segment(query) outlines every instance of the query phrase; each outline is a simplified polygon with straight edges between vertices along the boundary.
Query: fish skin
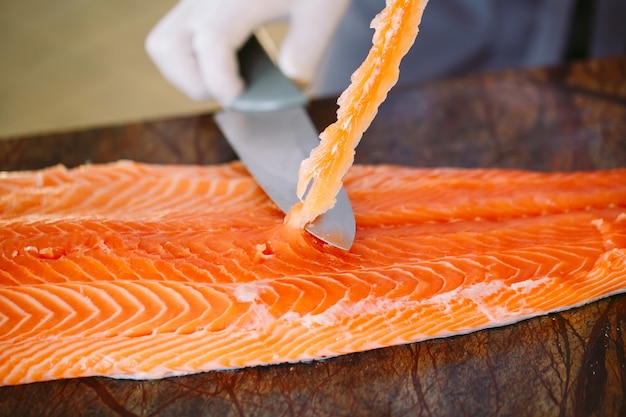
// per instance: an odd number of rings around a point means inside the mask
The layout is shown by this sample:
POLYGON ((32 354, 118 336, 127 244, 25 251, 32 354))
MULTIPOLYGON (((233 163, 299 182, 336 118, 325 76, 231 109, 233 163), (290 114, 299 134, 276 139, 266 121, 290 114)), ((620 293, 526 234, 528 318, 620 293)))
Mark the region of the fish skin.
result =
POLYGON ((626 170, 567 173, 546 173, 491 169, 420 169, 392 166, 353 166, 344 181, 357 219, 357 238, 349 253, 335 248, 283 223, 283 213, 267 198, 239 163, 211 166, 158 166, 122 161, 114 164, 88 165, 69 170, 61 166, 35 171, 0 173, 0 386, 96 375, 120 378, 149 379, 212 370, 310 360, 500 326, 577 306, 626 291, 626 170))

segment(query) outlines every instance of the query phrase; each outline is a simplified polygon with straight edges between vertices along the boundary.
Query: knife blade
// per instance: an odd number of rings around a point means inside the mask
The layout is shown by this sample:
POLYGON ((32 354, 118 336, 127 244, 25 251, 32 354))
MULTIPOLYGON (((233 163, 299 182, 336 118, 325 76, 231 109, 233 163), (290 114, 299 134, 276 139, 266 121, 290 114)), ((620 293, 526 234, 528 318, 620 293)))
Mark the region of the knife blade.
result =
MULTIPOLYGON (((245 166, 261 187, 283 212, 287 213, 291 207, 299 201, 296 191, 300 163, 319 142, 319 136, 304 107, 308 99, 272 62, 253 36, 240 51, 239 59, 242 75, 248 88, 227 108, 215 114, 214 120, 245 166)), ((354 240, 356 227, 353 211, 347 195, 342 187, 333 208, 305 227, 308 232, 335 247, 346 250, 350 249, 354 240)))

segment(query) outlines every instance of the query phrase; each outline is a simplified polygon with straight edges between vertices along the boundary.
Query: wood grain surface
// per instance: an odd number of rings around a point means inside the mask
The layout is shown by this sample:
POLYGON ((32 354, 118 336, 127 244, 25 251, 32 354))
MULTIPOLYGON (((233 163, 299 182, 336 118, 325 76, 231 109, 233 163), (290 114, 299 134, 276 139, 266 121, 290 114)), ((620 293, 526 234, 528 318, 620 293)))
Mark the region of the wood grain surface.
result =
MULTIPOLYGON (((127 381, 98 378, 66 380, 0 388, 0 416, 186 416, 372 416, 626 416, 626 294, 602 300, 580 308, 523 321, 518 324, 464 335, 354 354, 321 361, 200 374, 154 381, 127 381)), ((418 166, 503 167, 550 171, 605 169, 626 166, 626 57, 582 62, 559 68, 514 71, 460 78, 392 92, 357 150, 356 163, 388 163, 418 166)), ((156 163, 213 164, 236 158, 218 130, 210 115, 62 133, 0 140, 0 170, 36 169, 59 163, 73 166, 87 162, 107 162, 123 158, 156 163)), ((333 120, 336 107, 332 99, 313 102, 308 110, 320 130, 333 120)))

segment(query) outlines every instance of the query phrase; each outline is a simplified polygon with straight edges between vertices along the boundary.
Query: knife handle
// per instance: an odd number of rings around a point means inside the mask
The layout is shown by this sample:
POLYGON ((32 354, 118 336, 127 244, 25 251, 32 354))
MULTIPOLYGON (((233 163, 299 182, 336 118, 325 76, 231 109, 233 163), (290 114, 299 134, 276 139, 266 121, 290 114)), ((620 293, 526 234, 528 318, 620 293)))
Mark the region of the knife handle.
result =
POLYGON ((282 110, 293 107, 303 106, 308 100, 307 96, 286 77, 273 63, 255 36, 252 36, 238 52, 238 58, 241 74, 246 84, 245 91, 229 105, 227 109, 243 112, 262 112, 282 110))

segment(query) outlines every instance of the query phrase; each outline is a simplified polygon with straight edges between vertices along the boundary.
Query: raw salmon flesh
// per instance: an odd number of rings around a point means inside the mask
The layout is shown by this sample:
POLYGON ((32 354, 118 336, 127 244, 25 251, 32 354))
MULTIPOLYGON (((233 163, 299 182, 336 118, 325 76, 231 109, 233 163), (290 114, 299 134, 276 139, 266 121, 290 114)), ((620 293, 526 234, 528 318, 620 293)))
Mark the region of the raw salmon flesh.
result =
POLYGON ((0 174, 0 385, 99 375, 123 378, 156 378, 212 370, 314 359, 474 331, 569 308, 626 290, 626 170, 568 173, 544 173, 504 170, 422 169, 391 166, 353 166, 345 178, 345 188, 353 204, 357 223, 357 238, 349 253, 332 247, 283 222, 284 217, 239 163, 205 167, 144 165, 128 161, 104 165, 87 165, 69 170, 59 166, 41 170, 0 174))
POLYGON ((386 98, 389 91, 398 80, 400 62, 413 44, 417 36, 427 0, 387 0, 385 8, 373 19, 371 26, 375 30, 370 51, 362 63, 351 76, 351 83, 341 95, 338 100, 337 120, 326 128, 320 135, 320 143, 301 164, 297 188, 298 195, 303 201, 292 208, 286 220, 293 226, 301 228, 335 205, 335 198, 341 187, 343 178, 354 161, 354 152, 364 133, 374 119, 380 105, 386 98))

